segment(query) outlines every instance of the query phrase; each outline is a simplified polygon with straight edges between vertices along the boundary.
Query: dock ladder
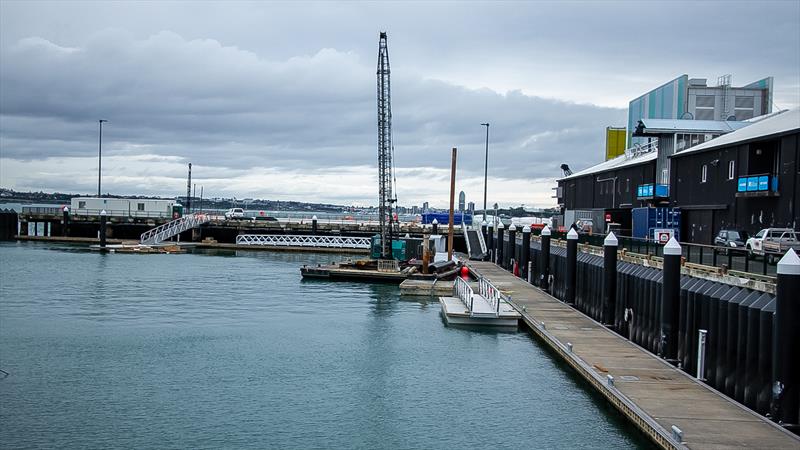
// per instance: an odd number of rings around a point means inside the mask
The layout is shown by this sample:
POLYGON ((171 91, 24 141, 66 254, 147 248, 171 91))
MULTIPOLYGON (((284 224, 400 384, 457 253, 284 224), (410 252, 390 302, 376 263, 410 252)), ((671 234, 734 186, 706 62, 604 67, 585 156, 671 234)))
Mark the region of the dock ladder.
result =
POLYGON ((202 213, 196 213, 184 216, 162 225, 147 231, 140 236, 140 243, 146 245, 156 245, 170 238, 190 229, 197 227, 210 221, 210 217, 202 213))

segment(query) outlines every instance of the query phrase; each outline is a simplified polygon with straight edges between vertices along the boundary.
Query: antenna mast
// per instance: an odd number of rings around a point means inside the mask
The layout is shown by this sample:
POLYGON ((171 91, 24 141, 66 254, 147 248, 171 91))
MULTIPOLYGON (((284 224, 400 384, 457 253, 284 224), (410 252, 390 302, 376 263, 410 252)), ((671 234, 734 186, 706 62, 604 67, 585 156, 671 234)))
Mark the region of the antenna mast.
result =
POLYGON ((381 259, 392 259, 392 243, 395 225, 392 205, 397 199, 393 197, 392 164, 392 141, 390 77, 390 71, 386 32, 380 32, 377 71, 378 138, 379 201, 379 213, 381 241, 381 259))

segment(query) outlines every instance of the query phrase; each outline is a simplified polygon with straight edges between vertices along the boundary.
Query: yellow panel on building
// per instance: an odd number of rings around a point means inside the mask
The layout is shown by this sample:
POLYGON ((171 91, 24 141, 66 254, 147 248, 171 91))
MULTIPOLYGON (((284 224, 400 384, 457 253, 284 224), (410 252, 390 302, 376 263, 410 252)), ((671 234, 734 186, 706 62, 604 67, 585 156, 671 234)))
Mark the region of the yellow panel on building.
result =
POLYGON ((625 153, 626 146, 626 128, 614 127, 606 127, 606 160, 610 160, 625 153))

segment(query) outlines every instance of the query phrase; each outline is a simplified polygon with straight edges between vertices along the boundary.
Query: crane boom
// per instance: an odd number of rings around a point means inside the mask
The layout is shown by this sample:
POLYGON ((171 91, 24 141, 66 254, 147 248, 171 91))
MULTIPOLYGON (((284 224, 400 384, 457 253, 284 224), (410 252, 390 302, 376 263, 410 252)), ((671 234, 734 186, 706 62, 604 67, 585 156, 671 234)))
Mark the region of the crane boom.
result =
POLYGON ((377 71, 378 140, 379 201, 379 213, 381 245, 381 259, 392 259, 392 242, 395 228, 393 212, 393 204, 397 200, 393 198, 392 131, 390 72, 386 32, 380 32, 377 71))

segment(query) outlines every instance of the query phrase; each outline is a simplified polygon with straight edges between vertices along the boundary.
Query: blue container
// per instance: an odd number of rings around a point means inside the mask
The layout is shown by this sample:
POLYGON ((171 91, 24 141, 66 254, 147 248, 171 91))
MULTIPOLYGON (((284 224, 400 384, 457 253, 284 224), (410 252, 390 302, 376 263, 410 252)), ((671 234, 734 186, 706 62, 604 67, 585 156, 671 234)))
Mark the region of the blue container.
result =
MULTIPOLYGON (((422 224, 431 224, 434 219, 437 219, 438 224, 443 225, 449 224, 449 213, 422 213, 422 224)), ((473 218, 471 214, 466 213, 458 211, 454 213, 454 225, 460 225, 465 222, 468 225, 472 225, 472 220, 473 218)))
POLYGON ((632 236, 636 238, 653 240, 653 235, 655 229, 672 229, 677 240, 680 240, 681 212, 679 208, 661 207, 642 207, 632 209, 632 236))

